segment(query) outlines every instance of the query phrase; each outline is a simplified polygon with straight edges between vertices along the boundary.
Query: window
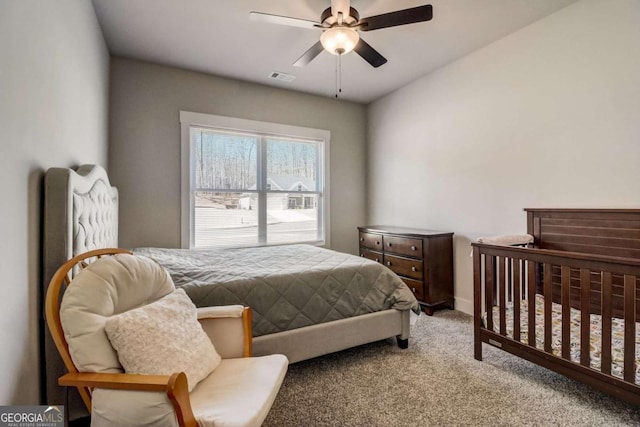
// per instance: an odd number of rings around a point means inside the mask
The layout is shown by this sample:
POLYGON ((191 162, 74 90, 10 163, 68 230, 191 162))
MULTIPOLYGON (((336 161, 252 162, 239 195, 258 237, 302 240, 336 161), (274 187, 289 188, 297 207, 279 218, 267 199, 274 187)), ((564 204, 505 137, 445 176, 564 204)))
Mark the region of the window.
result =
POLYGON ((181 112, 182 142, 182 246, 190 248, 234 247, 303 243, 327 244, 328 226, 328 205, 327 170, 328 148, 330 135, 328 131, 187 112, 181 112))

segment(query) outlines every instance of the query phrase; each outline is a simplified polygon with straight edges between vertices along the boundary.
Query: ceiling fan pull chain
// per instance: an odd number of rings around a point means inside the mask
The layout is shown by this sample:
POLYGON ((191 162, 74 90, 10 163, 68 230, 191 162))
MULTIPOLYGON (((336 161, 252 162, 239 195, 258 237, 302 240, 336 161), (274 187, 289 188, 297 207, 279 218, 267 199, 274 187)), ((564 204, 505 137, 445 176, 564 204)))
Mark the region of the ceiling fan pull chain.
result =
POLYGON ((335 97, 337 100, 338 96, 338 89, 339 83, 338 85, 339 66, 339 61, 340 55, 335 55, 338 57, 336 57, 335 76, 335 97))
POLYGON ((341 61, 342 53, 340 53, 337 55, 338 59, 338 92, 340 93, 342 92, 341 85, 342 87, 341 80, 341 61))
POLYGON ((336 52, 336 73, 335 71, 336 91, 335 98, 337 99, 338 98, 338 94, 341 93, 341 58, 343 51, 342 49, 337 49, 336 52))

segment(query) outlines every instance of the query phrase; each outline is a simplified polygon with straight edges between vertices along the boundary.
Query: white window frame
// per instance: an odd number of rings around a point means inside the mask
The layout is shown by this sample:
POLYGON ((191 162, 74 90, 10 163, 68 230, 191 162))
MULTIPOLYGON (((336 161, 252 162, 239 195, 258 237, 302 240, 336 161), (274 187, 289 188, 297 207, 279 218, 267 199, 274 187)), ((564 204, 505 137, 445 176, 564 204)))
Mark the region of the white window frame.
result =
POLYGON ((221 130, 236 132, 246 132, 271 135, 289 138, 297 138, 323 141, 322 145, 323 149, 319 170, 320 178, 317 183, 322 199, 322 208, 319 212, 319 221, 322 225, 324 237, 324 241, 314 242, 319 246, 330 247, 330 228, 329 165, 330 141, 331 133, 327 130, 318 129, 266 122, 208 114, 185 111, 180 111, 181 137, 181 248, 193 249, 194 239, 194 205, 195 201, 191 190, 195 181, 195 168, 192 162, 192 156, 191 127, 213 128, 221 130))

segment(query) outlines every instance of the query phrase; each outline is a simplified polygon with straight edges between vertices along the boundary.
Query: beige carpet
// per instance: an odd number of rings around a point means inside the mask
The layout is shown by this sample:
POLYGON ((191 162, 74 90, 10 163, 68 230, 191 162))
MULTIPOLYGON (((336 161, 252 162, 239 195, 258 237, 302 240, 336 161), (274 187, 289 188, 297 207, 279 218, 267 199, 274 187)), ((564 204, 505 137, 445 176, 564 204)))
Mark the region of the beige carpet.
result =
POLYGON ((409 350, 400 350, 393 340, 382 341, 311 360, 291 365, 283 386, 263 427, 310 426, 640 426, 640 408, 624 403, 550 371, 485 345, 484 362, 473 360, 472 317, 456 311, 443 310, 430 317, 422 315, 412 330, 409 350))

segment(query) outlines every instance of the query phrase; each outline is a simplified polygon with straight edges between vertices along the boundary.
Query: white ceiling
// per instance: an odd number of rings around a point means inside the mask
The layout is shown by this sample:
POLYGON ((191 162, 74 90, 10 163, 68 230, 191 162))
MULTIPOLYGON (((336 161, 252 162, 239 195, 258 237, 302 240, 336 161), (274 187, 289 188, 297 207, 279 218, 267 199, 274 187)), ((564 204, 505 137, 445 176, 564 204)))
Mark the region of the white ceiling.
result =
MULTIPOLYGON (((319 39, 321 31, 249 21, 249 12, 254 11, 318 21, 321 13, 330 4, 329 0, 106 0, 92 0, 110 52, 114 55, 143 60, 222 76, 331 97, 335 95, 335 56, 324 52, 304 68, 293 67, 292 63, 319 39), (292 83, 285 83, 267 78, 274 71, 289 73, 297 77, 292 83)), ((365 40, 389 60, 376 70, 353 52, 342 58, 342 99, 368 103, 430 72, 556 11, 577 0, 352 0, 351 5, 364 17, 427 4, 433 4, 434 17, 432 21, 360 33, 365 40)))

